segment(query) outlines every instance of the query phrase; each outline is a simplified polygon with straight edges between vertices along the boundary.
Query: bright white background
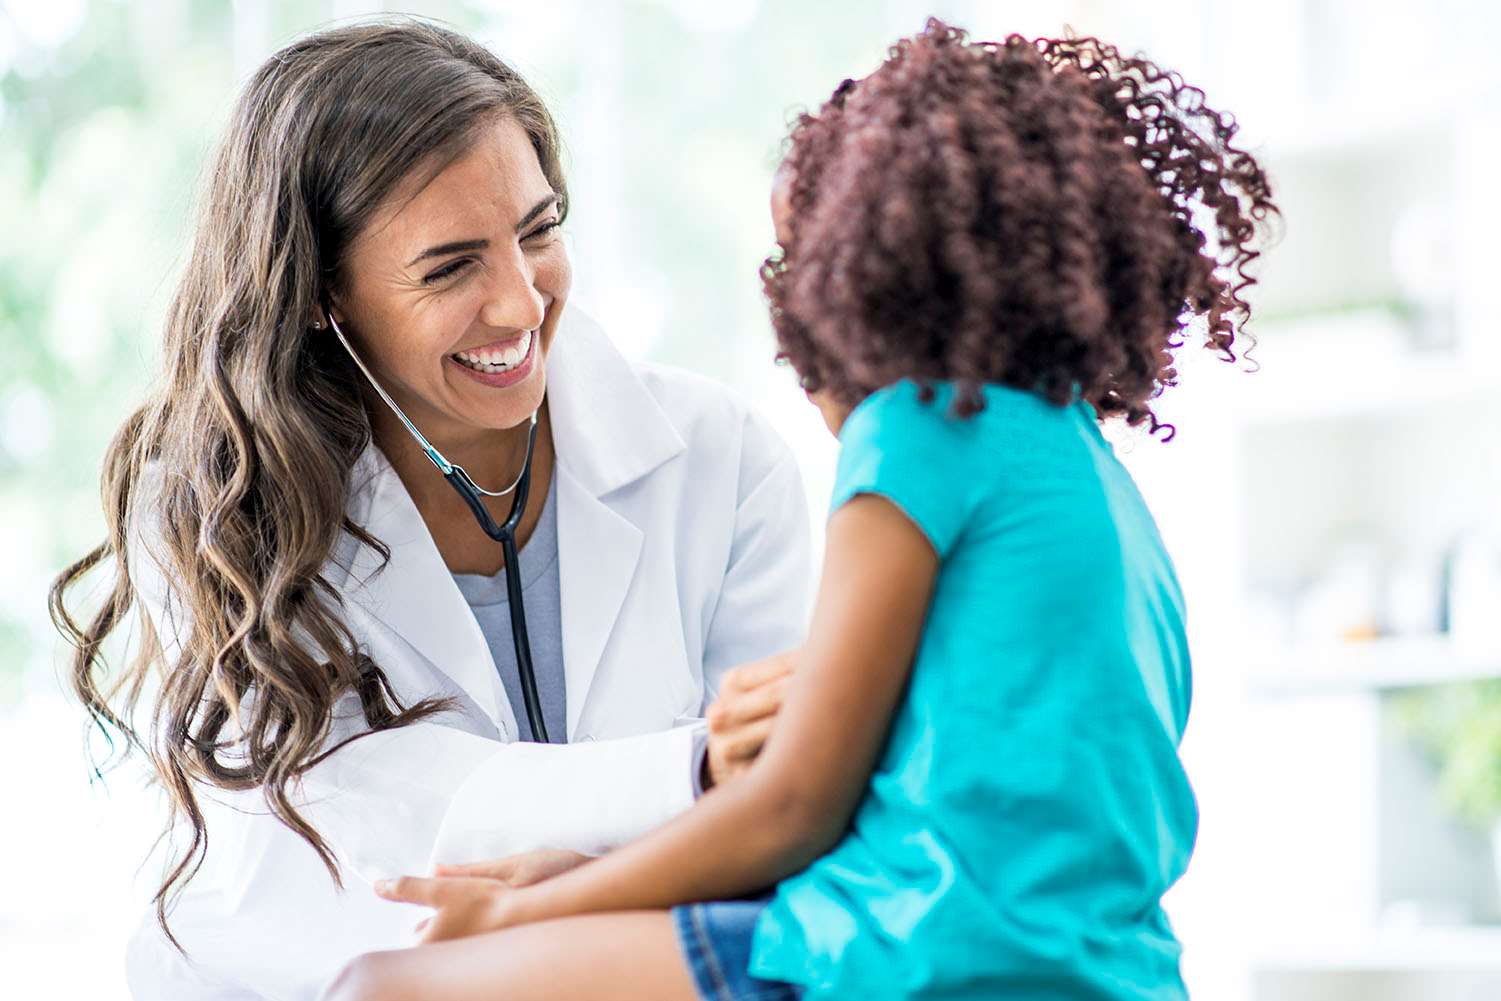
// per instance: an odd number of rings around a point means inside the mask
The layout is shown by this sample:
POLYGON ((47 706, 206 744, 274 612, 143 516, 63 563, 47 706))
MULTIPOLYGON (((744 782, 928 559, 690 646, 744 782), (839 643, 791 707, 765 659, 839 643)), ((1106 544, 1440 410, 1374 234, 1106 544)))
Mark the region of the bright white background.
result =
MULTIPOLYGON (((1446 555, 1492 552, 1501 471, 1491 407, 1498 380, 1490 295, 1498 262, 1493 178, 1501 145, 1490 42, 1501 19, 1479 0, 1396 5, 1337 0, 968 3, 633 0, 413 4, 481 37, 528 75, 556 109, 566 138, 575 208, 569 227, 580 301, 598 313, 626 351, 704 370, 753 398, 798 450, 815 513, 827 498, 833 446, 785 371, 775 368, 755 270, 772 243, 765 199, 788 114, 876 65, 886 44, 935 12, 986 37, 1057 32, 1066 23, 1173 66, 1244 123, 1244 143, 1265 156, 1287 213, 1287 237, 1265 263, 1258 373, 1195 356, 1163 408, 1180 429, 1171 445, 1115 434, 1152 503, 1188 591, 1196 666, 1195 708, 1184 750, 1203 809, 1201 844, 1188 876, 1169 900, 1195 996, 1213 1001, 1501 997, 1495 875, 1484 830, 1460 823, 1436 793, 1433 767, 1393 720, 1391 691, 1501 673, 1492 616, 1474 614, 1446 634, 1434 609, 1446 555)), ((156 829, 156 805, 129 768, 90 784, 81 714, 61 693, 57 647, 41 598, 52 573, 98 539, 97 464, 108 436, 149 378, 157 324, 185 246, 194 179, 240 83, 258 62, 299 33, 373 7, 315 0, 0 0, 0 340, 7 360, 0 382, 0 796, 0 967, 16 997, 124 997, 119 960, 140 899, 130 880, 156 829)), ((1501 587, 1477 570, 1451 598, 1484 609, 1501 587)))

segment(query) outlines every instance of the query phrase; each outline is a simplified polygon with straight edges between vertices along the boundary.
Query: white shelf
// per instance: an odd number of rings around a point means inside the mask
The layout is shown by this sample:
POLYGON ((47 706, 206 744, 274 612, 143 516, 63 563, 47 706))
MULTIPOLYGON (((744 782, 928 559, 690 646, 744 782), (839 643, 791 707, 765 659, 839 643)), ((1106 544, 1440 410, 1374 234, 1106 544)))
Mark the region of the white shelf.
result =
POLYGON ((1440 972, 1459 971, 1501 972, 1501 926, 1458 926, 1376 931, 1343 939, 1303 941, 1262 949, 1253 960, 1255 968, 1265 971, 1333 972, 1370 971, 1440 972))
POLYGON ((1235 402, 1237 415, 1249 426, 1283 425, 1303 421, 1324 421, 1366 418, 1387 418, 1431 406, 1458 403, 1493 403, 1501 383, 1494 371, 1445 359, 1417 357, 1363 370, 1351 365, 1336 383, 1324 372, 1273 373, 1267 369, 1248 375, 1235 402))
POLYGON ((1245 426, 1251 427, 1323 420, 1388 419, 1428 407, 1456 403, 1491 403, 1501 391, 1501 359, 1460 350, 1413 351, 1404 322, 1386 309, 1373 308, 1343 313, 1318 314, 1268 321, 1257 328, 1258 343, 1249 358, 1260 367, 1253 372, 1215 373, 1215 407, 1223 407, 1245 426))
POLYGON ((1254 695, 1275 697, 1324 692, 1390 689, 1501 677, 1501 651, 1471 651, 1460 648, 1444 636, 1385 639, 1289 649, 1256 657, 1247 673, 1248 685, 1254 695))

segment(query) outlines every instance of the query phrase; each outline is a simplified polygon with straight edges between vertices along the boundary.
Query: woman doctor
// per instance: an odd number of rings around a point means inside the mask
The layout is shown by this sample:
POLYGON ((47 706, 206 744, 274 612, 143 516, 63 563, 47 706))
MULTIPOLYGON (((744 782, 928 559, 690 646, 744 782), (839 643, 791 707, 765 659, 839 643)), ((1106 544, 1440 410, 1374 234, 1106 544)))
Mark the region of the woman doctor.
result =
POLYGON ((595 854, 663 822, 755 753, 779 704, 786 650, 800 639, 810 567, 802 486, 786 446, 724 389, 682 373, 626 362, 595 323, 567 305, 571 271, 559 231, 568 207, 555 126, 533 90, 481 45, 436 25, 405 19, 344 26, 299 40, 268 60, 248 82, 211 168, 192 250, 166 320, 161 384, 118 432, 104 464, 107 540, 57 580, 53 612, 74 644, 73 683, 95 718, 147 749, 173 806, 158 906, 133 938, 127 965, 134 994, 153 999, 310 998, 354 954, 406 942, 411 916, 370 891, 378 877, 543 848, 595 854), (536 415, 529 483, 516 537, 539 726, 530 726, 512 634, 503 553, 412 432, 492 493, 482 502, 497 524, 508 516, 536 415), (113 588, 96 614, 74 619, 63 599, 93 566, 113 564, 113 588), (140 653, 118 676, 104 669, 100 645, 139 606, 140 653), (695 721, 717 693, 714 732, 695 721))

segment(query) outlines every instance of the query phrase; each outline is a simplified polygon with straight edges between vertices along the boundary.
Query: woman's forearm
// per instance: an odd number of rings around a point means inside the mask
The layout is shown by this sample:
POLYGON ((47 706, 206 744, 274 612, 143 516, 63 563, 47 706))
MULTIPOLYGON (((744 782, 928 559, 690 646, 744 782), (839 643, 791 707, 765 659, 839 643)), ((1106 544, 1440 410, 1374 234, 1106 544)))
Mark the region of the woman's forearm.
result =
POLYGON ((694 736, 688 727, 627 737, 563 745, 520 742, 503 745, 474 769, 452 795, 446 815, 432 845, 431 864, 470 863, 545 848, 562 848, 595 856, 632 841, 685 812, 693 803, 691 776, 686 766, 694 736), (647 784, 636 781, 641 774, 663 775, 663 781, 647 784), (548 804, 547 809, 516 810, 517 803, 548 804), (562 798, 555 793, 560 788, 573 788, 576 794, 562 798))
POLYGON ((736 897, 760 890, 801 869, 833 844, 846 818, 821 816, 797 793, 754 767, 745 777, 704 797, 694 809, 637 842, 572 871, 515 893, 507 923, 529 922, 573 914, 640 909, 659 909, 693 901, 736 897))

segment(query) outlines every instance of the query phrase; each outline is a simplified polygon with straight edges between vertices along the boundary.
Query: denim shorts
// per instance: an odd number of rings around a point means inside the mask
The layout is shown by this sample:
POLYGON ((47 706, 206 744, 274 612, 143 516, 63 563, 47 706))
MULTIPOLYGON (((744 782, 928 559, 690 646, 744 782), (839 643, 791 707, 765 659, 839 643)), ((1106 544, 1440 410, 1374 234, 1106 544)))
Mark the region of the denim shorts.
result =
POLYGON ((797 1001, 802 995, 801 987, 780 981, 763 980, 748 973, 753 934, 759 917, 771 898, 769 893, 755 898, 702 903, 675 907, 671 912, 684 957, 700 995, 706 1001, 797 1001))

